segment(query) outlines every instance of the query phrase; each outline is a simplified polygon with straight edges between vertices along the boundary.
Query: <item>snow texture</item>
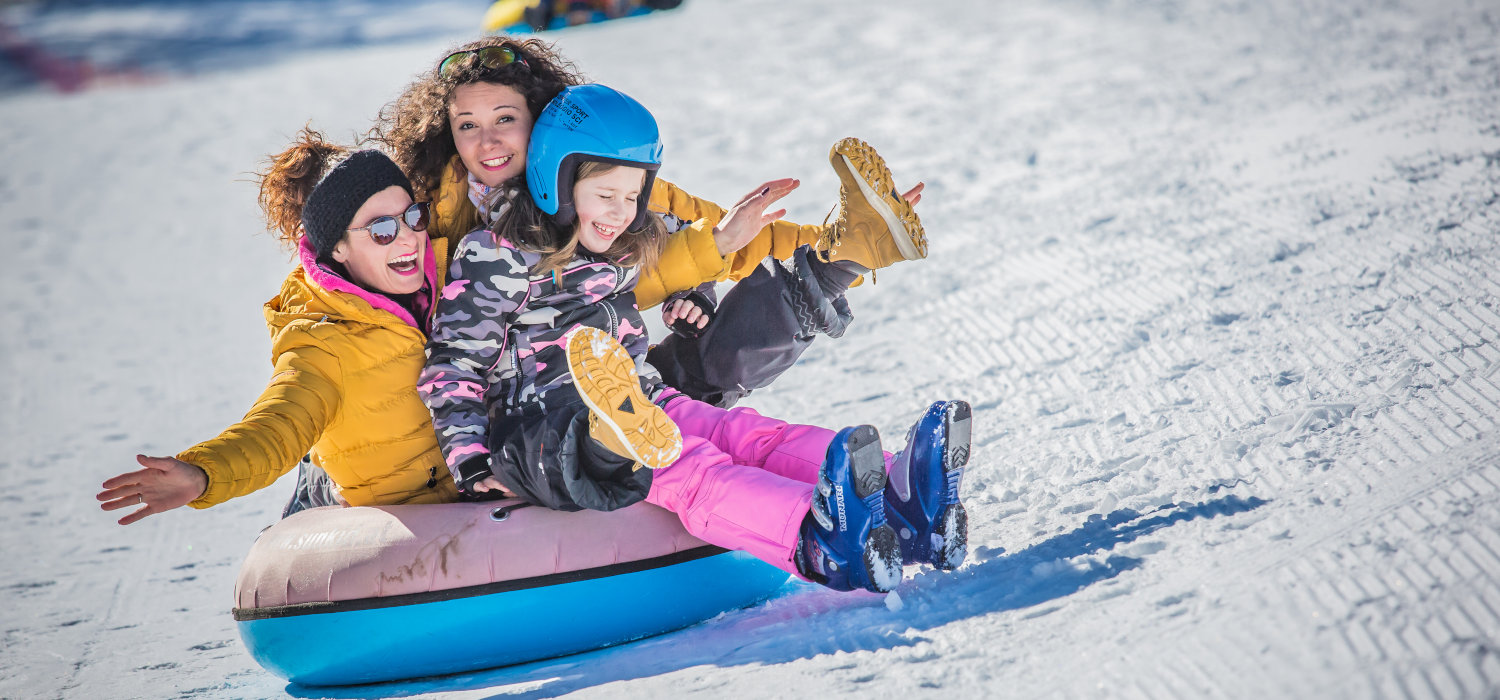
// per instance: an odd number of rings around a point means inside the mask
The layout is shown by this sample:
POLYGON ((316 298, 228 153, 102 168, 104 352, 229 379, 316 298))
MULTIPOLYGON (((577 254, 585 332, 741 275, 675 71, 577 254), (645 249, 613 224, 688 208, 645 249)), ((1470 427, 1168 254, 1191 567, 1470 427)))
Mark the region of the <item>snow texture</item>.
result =
POLYGON ((1481 698, 1500 694, 1500 157, 1500 8, 1481 0, 1298 0, 716 1, 556 34, 562 50, 594 78, 633 94, 658 113, 668 145, 664 177, 725 203, 773 176, 801 177, 789 219, 820 222, 838 196, 826 149, 849 134, 877 146, 902 184, 923 178, 930 259, 899 264, 849 295, 857 319, 842 340, 817 342, 801 364, 749 403, 769 415, 834 427, 869 422, 896 444, 930 401, 960 397, 974 404, 974 449, 963 489, 970 517, 971 557, 957 573, 910 569, 897 594, 875 597, 791 584, 770 602, 661 637, 579 656, 468 675, 348 689, 291 687, 255 666, 228 613, 236 567, 259 530, 277 517, 292 480, 208 511, 171 512, 122 529, 91 498, 102 479, 134 467, 132 454, 171 454, 239 418, 269 374, 260 307, 292 263, 262 230, 248 174, 308 120, 340 139, 360 131, 409 78, 471 32, 483 3, 435 3, 430 15, 359 0, 312 3, 208 2, 25 4, 0 7, 0 21, 43 45, 117 66, 176 70, 168 79, 60 95, 8 66, 0 101, 0 194, 10 264, 3 278, 0 492, 0 697, 825 697, 841 695, 1168 698, 1481 698))

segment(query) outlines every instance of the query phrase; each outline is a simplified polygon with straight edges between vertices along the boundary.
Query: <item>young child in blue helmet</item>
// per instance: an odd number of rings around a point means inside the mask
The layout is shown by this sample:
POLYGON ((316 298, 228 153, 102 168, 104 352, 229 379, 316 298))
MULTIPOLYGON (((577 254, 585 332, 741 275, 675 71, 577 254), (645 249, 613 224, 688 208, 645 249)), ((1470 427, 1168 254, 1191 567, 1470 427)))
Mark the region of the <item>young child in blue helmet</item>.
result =
MULTIPOLYGON (((462 238, 438 305, 419 391, 431 411, 442 451, 460 491, 469 494, 509 492, 535 504, 562 510, 611 510, 645 500, 678 514, 687 530, 705 542, 750 553, 782 569, 839 590, 889 591, 900 581, 902 563, 955 569, 966 554, 966 515, 957 493, 969 446, 969 406, 960 401, 934 403, 912 429, 906 450, 894 455, 883 452, 875 428, 865 425, 836 431, 770 419, 744 407, 727 410, 691 399, 663 384, 645 359, 649 340, 632 292, 640 270, 652 266, 668 233, 663 219, 645 209, 663 152, 654 118, 638 101, 602 85, 567 87, 536 119, 527 156, 527 190, 491 224, 462 238)), ((759 188, 733 207, 719 225, 757 230, 783 212, 767 213, 767 188, 759 188)))

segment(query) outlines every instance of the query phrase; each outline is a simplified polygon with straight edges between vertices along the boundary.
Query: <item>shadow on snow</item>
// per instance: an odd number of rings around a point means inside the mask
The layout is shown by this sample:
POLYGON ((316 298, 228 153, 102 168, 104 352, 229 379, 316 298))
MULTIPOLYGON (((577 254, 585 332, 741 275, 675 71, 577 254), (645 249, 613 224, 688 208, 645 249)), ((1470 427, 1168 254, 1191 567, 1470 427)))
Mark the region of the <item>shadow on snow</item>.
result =
MULTIPOLYGON (((1066 597, 1142 565, 1145 558, 1107 552, 1176 524, 1244 513, 1269 503, 1264 499, 1231 495, 1201 503, 1168 505, 1146 514, 1125 508, 1104 516, 1094 515, 1078 527, 1012 553, 992 552, 971 555, 971 564, 951 575, 928 570, 906 581, 899 590, 903 603, 892 611, 881 595, 827 591, 811 583, 791 582, 766 604, 721 615, 705 624, 616 647, 517 666, 436 678, 343 688, 286 687, 294 697, 397 697, 440 691, 493 689, 498 697, 547 697, 618 681, 654 676, 697 666, 771 665, 838 652, 874 651, 915 645, 925 640, 918 634, 966 618, 1037 607, 1066 597)), ((525 633, 517 630, 496 630, 496 634, 525 633)), ((1030 615, 1039 616, 1052 611, 1043 608, 1030 615)))

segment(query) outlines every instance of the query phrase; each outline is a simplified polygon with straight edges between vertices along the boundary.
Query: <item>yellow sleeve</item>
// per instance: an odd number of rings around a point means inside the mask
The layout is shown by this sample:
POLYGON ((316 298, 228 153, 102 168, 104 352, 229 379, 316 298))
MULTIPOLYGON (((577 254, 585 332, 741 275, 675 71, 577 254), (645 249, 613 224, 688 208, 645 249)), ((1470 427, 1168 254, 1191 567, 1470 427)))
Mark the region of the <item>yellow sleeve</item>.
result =
POLYGON ((209 486, 201 496, 188 505, 196 508, 206 508, 266 487, 295 466, 322 434, 337 412, 341 396, 338 384, 331 378, 339 376, 336 357, 319 347, 303 346, 279 354, 271 381, 244 418, 212 439, 194 446, 177 455, 177 459, 200 467, 208 476, 209 486))
POLYGON ((643 310, 661 303, 670 294, 695 288, 704 282, 744 279, 767 256, 788 260, 798 246, 817 242, 823 231, 823 226, 800 225, 787 221, 776 221, 766 227, 745 247, 727 257, 720 255, 711 233, 728 211, 708 200, 695 197, 667 181, 658 179, 652 189, 649 209, 659 213, 669 213, 681 220, 693 223, 670 237, 656 269, 642 275, 636 290, 638 306, 643 310))
POLYGON ((789 259, 799 246, 816 244, 823 233, 824 227, 820 225, 801 225, 785 220, 777 220, 768 225, 748 244, 731 256, 729 279, 738 280, 748 276, 767 257, 783 260, 789 259))
POLYGON ((647 309, 662 303, 670 294, 695 288, 707 281, 722 281, 730 275, 729 261, 720 255, 712 234, 713 224, 702 219, 669 236, 656 268, 641 273, 635 291, 637 304, 640 309, 647 309))

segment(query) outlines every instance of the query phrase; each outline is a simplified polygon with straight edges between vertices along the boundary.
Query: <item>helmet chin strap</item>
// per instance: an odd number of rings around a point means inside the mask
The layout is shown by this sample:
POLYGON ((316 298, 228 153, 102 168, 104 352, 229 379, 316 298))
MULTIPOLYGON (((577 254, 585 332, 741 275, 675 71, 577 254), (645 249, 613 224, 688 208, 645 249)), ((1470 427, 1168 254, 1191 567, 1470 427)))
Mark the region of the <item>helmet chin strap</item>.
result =
POLYGON ((559 226, 565 227, 573 225, 577 219, 575 207, 571 201, 567 201, 559 204, 558 212, 552 216, 559 226))

